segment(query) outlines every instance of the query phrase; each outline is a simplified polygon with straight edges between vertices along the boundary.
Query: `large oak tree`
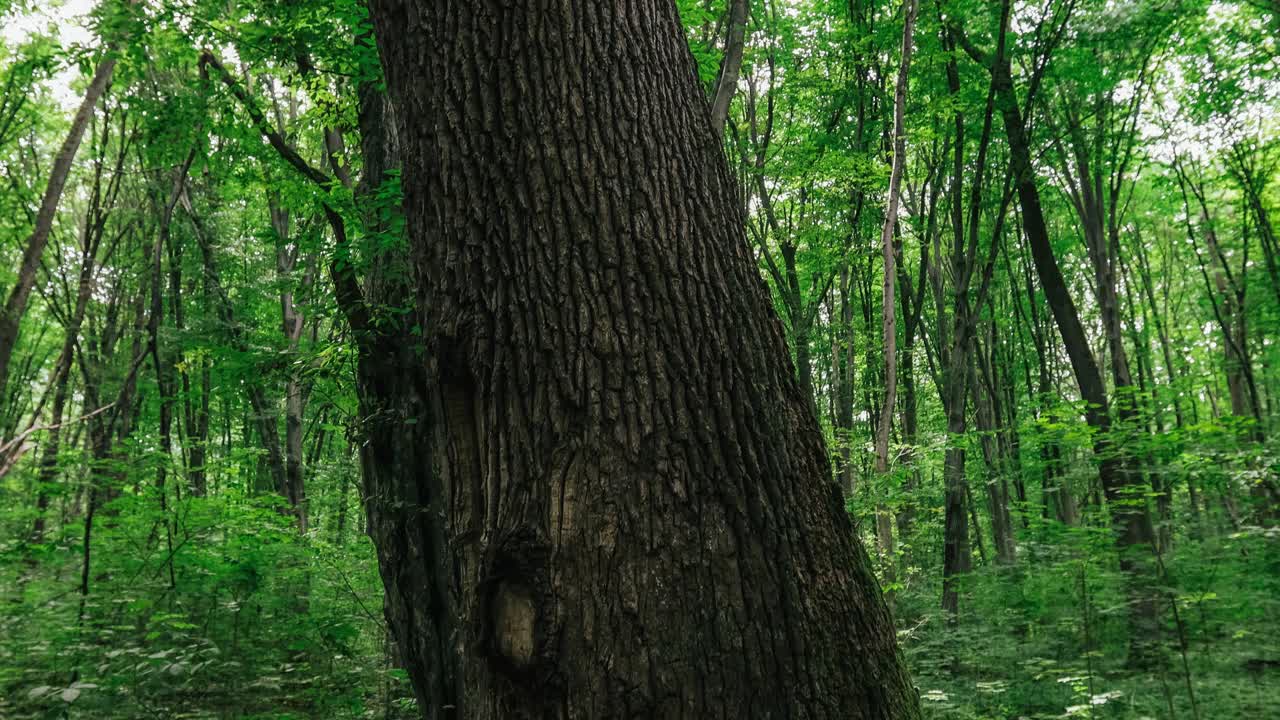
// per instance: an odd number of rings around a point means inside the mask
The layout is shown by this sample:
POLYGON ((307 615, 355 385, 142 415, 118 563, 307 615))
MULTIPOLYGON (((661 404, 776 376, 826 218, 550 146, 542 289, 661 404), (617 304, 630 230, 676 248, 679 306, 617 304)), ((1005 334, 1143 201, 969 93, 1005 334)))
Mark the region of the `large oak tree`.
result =
POLYGON ((402 156, 408 247, 403 279, 365 289, 378 304, 407 289, 412 308, 409 321, 369 322, 375 304, 346 293, 347 310, 362 337, 361 392, 369 438, 364 451, 371 534, 378 546, 392 627, 427 717, 701 717, 916 718, 918 703, 897 651, 890 616, 840 502, 813 410, 790 369, 784 336, 744 239, 742 212, 673 4, 667 0, 530 2, 374 0, 372 9, 402 156))

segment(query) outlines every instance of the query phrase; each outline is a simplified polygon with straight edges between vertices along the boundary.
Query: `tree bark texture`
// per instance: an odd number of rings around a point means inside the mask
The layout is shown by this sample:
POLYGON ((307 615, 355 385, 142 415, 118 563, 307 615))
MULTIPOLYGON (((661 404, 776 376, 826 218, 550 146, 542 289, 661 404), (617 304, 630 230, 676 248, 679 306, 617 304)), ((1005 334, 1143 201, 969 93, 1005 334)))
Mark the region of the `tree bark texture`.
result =
POLYGON ((396 431, 364 452, 370 523, 389 597, 388 612, 424 714, 433 718, 773 717, 870 718, 918 717, 918 702, 896 649, 892 621, 839 499, 812 406, 792 372, 783 333, 744 238, 740 204, 672 3, 662 0, 615 4, 570 0, 510 4, 377 0, 371 8, 398 125, 417 324, 404 337, 366 336, 361 373, 365 407, 396 431))

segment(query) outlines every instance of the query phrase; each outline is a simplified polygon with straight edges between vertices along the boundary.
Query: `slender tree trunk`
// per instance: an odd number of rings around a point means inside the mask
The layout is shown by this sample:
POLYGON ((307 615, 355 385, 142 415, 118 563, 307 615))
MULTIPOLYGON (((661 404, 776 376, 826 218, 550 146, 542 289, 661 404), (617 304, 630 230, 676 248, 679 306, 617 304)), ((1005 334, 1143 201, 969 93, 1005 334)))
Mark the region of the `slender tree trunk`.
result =
MULTIPOLYGON (((905 9, 899 69, 895 86, 894 116, 891 171, 885 215, 880 241, 883 263, 882 330, 885 393, 875 438, 876 470, 881 476, 889 473, 889 436, 897 402, 897 342, 895 284, 897 271, 894 235, 898 220, 899 196, 905 158, 905 125, 904 116, 918 0, 908 0, 905 9)), ((877 504, 877 537, 887 578, 893 579, 894 556, 893 515, 882 502, 877 504)))
POLYGON ((917 502, 914 496, 920 484, 920 468, 917 461, 915 447, 918 437, 918 405, 914 370, 915 328, 913 323, 908 322, 905 328, 901 358, 902 400, 900 412, 901 416, 902 438, 904 447, 901 459, 904 466, 909 466, 909 472, 904 481, 904 501, 897 514, 897 528, 899 537, 905 540, 913 526, 917 502))
MULTIPOLYGON (((1140 397, 1146 401, 1147 408, 1145 416, 1148 432, 1153 428, 1156 437, 1167 437, 1163 410, 1159 402, 1150 341, 1145 332, 1139 330, 1139 314, 1143 331, 1152 325, 1145 305, 1141 305, 1135 300, 1133 289, 1135 281, 1128 264, 1122 261, 1120 265, 1126 292, 1126 299, 1129 310, 1128 325, 1138 372, 1138 388, 1140 397)), ((1173 457, 1166 446, 1149 443, 1144 453, 1148 464, 1151 469, 1150 478, 1155 499, 1156 513, 1155 528, 1159 551, 1167 553, 1171 550, 1173 537, 1172 478, 1157 470, 1173 457)))
MULTIPOLYGON (((968 323, 962 318, 955 320, 952 344, 944 373, 945 392, 943 405, 947 421, 947 444, 944 461, 944 534, 942 607, 952 618, 958 613, 959 601, 957 579, 971 570, 972 564, 970 545, 968 495, 967 488, 965 435, 968 429, 966 415, 968 388, 966 359, 962 344, 968 323)), ((967 315, 961 306, 957 306, 956 315, 967 315)))
MULTIPOLYGON (((1003 50, 1005 30, 1002 25, 1000 44, 991 71, 1003 120, 1026 234, 1032 253, 1033 262, 1068 356, 1083 399, 1087 404, 1086 421, 1094 431, 1094 451, 1099 463, 1099 477, 1111 508, 1121 569, 1130 575, 1132 635, 1140 643, 1148 643, 1155 635, 1156 609, 1153 594, 1144 586, 1149 580, 1146 568, 1154 541, 1154 535, 1143 487, 1132 480, 1114 444, 1105 385, 1053 250, 1042 210, 1030 148, 1017 97, 1013 87, 1010 63, 1003 50)), ((1007 25, 1009 3, 1005 2, 1003 14, 1007 25)))
MULTIPOLYGON (((207 479, 205 467, 209 427, 209 359, 201 354, 193 368, 189 363, 180 373, 182 396, 182 439, 188 491, 194 496, 201 497, 207 495, 207 479), (197 367, 199 372, 200 390, 198 398, 193 388, 192 375, 197 367)), ((186 330, 186 319, 183 291, 183 242, 174 240, 171 231, 169 237, 169 284, 170 312, 173 316, 175 329, 181 336, 186 330)), ((209 300, 206 283, 203 294, 205 307, 209 300)), ((194 294, 194 283, 187 289, 194 294)))
POLYGON ((795 353, 795 371, 805 395, 809 400, 811 407, 816 415, 816 402, 814 397, 812 364, 810 343, 811 331, 808 308, 805 307, 797 263, 797 247, 786 239, 781 245, 781 253, 783 258, 785 286, 783 290, 786 300, 787 313, 792 336, 792 343, 795 353))
POLYGON ((850 294, 853 290, 848 263, 841 264, 839 279, 840 285, 840 325, 836 333, 838 340, 839 387, 835 417, 836 438, 839 454, 838 470, 840 483, 846 497, 852 497, 855 487, 855 475, 852 463, 854 385, 856 378, 856 361, 855 333, 853 327, 853 305, 850 294))
POLYGON ((838 499, 811 402, 789 369, 785 339, 742 233, 741 203, 711 124, 674 5, 668 2, 516 4, 377 1, 371 8, 399 128, 421 339, 365 337, 362 391, 426 420, 412 437, 378 439, 367 446, 370 523, 388 590, 389 616, 422 708, 432 718, 707 717, 918 718, 917 699, 896 652, 892 622, 838 499))
MULTIPOLYGON (((189 427, 194 428, 188 432, 189 454, 189 480, 192 494, 198 497, 205 497, 208 493, 208 482, 207 461, 209 445, 210 419, 210 406, 212 389, 210 360, 206 356, 199 359, 200 385, 199 404, 194 407, 189 427)), ((189 400, 190 391, 188 387, 187 392, 189 400)))
MULTIPOLYGON (((1037 365, 1036 405, 1038 417, 1050 426, 1057 425, 1058 419, 1052 408, 1055 397, 1051 368, 1050 331, 1046 330, 1039 308, 1040 303, 1035 291, 1033 275, 1024 253, 1021 262, 1029 311, 1030 332, 1036 349, 1037 365)), ((1051 516, 1066 525, 1076 525, 1079 521, 1078 506, 1062 471, 1062 456, 1060 443, 1056 430, 1043 430, 1039 431, 1040 457, 1043 469, 1042 478, 1042 497, 1046 516, 1051 516)))
MULTIPOLYGON (((296 516, 300 532, 306 533, 308 521, 304 474, 303 441, 303 418, 305 410, 305 395, 295 361, 291 361, 285 377, 285 438, 283 447, 284 463, 284 484, 278 490, 288 501, 296 516)), ((296 357, 303 331, 304 318, 294 302, 293 275, 298 259, 298 248, 290 246, 290 213, 281 207, 276 199, 271 199, 269 210, 277 244, 277 276, 282 285, 279 296, 281 315, 281 329, 289 356, 296 357)))
POLYGON ((712 126, 717 136, 723 135, 731 103, 736 91, 745 48, 745 33, 750 7, 748 0, 730 0, 727 35, 724 53, 711 104, 712 126))
POLYGON ((971 486, 966 482, 964 492, 971 525, 973 530, 972 535, 978 554, 979 559, 982 565, 988 564, 988 556, 984 540, 979 516, 976 509, 977 505, 973 497, 971 486))
POLYGON ((116 61, 112 51, 108 50, 107 54, 99 63, 89 84, 66 137, 53 162, 51 173, 36 218, 35 225, 26 245, 15 283, 0 314, 0 398, 5 397, 8 367, 17 339, 20 325, 31 292, 34 286, 39 265, 47 244, 59 204, 74 160, 95 107, 109 85, 116 61))
POLYGON ((1029 149, 1006 68, 997 72, 1002 93, 1001 100, 1026 228, 1036 269, 1084 399, 1089 406, 1085 416, 1089 424, 1096 429, 1095 449, 1100 461, 1102 481, 1109 499, 1116 503, 1114 511, 1121 523, 1120 535, 1125 546, 1148 543, 1151 537, 1149 519, 1143 502, 1134 507, 1121 499, 1141 489, 1127 485, 1124 468, 1111 447, 1109 405, 1102 377, 1088 344, 1088 340, 1052 249, 1041 209, 1029 149))
POLYGON ((183 191, 188 170, 194 157, 193 149, 181 165, 174 180, 172 189, 161 211, 156 239, 151 250, 150 308, 147 329, 149 349, 155 371, 160 402, 159 415, 160 457, 156 470, 156 484, 162 521, 165 527, 167 564, 171 588, 177 585, 173 561, 173 530, 169 520, 167 479, 172 457, 173 408, 175 399, 175 366, 160 342, 160 328, 163 323, 164 285, 163 262, 169 243, 173 212, 183 191))
POLYGON ((1011 349, 1007 356, 992 366, 993 379, 998 389, 994 404, 996 417, 999 424, 998 436, 1004 449, 1003 453, 1006 463, 1006 478, 1013 481, 1019 516, 1023 529, 1029 526, 1026 510, 1029 499, 1026 487, 1022 457, 1022 440, 1017 412, 1017 397, 1016 384, 1010 369, 1014 362, 1013 353, 1011 349), (1000 399, 998 390, 1003 390, 1004 398, 1000 399))
MULTIPOLYGON (((81 259, 75 300, 64 330, 64 341, 59 353, 52 380, 54 387, 54 400, 49 424, 50 428, 43 451, 37 478, 37 513, 32 534, 33 542, 42 542, 45 528, 48 492, 58 475, 58 457, 62 443, 62 426, 69 393, 71 375, 83 322, 93 293, 98 257, 107 215, 103 210, 101 189, 102 163, 100 157, 97 164, 89 212, 86 216, 80 238, 81 259)), ((90 413, 97 408, 85 407, 90 413)), ((104 146, 107 130, 104 124, 104 146)))
MULTIPOLYGON (((285 462, 280 440, 276 410, 267 399, 262 383, 250 383, 245 385, 246 394, 250 407, 252 424, 265 451, 263 466, 272 488, 278 491, 288 487, 285 462)), ((242 352, 248 352, 248 346, 243 337, 243 332, 235 317, 230 297, 221 283, 214 257, 213 240, 184 195, 184 207, 192 221, 201 251, 205 279, 213 295, 214 305, 220 321, 234 346, 242 352)))
MULTIPOLYGON (((35 350, 25 355, 16 375, 16 383, 10 383, 8 395, 0 395, 0 437, 13 438, 21 421, 31 408, 34 395, 26 390, 32 379, 46 363, 52 353, 35 350)), ((43 341, 53 323, 42 322, 31 346, 35 348, 43 347, 43 341)), ((12 452, 7 456, 0 456, 0 463, 7 463, 13 459, 12 452)))
MULTIPOLYGON (((947 446, 944 462, 944 554, 942 606, 951 621, 955 621, 958 610, 957 578, 971 569, 968 524, 973 524, 973 536, 985 560, 985 552, 967 480, 965 437, 967 430, 967 407, 970 388, 968 351, 976 317, 985 301, 995 255, 990 251, 983 270, 982 284, 976 300, 969 295, 977 260, 977 249, 987 153, 990 141, 994 110, 993 95, 989 89, 984 111, 983 126, 971 184, 966 225, 964 179, 970 174, 965 162, 965 119, 959 105, 953 115, 954 129, 953 163, 949 186, 952 239, 949 255, 951 274, 951 324, 947 334, 945 295, 941 273, 935 273, 934 289, 938 320, 939 352, 943 354, 940 393, 947 422, 947 446)), ((952 98, 958 97, 961 88, 957 62, 953 56, 946 66, 947 85, 952 98)), ((991 251, 998 247, 1007 199, 1002 205, 991 241, 991 251)), ((953 33, 945 29, 942 33, 943 47, 955 50, 953 33)))
POLYGON ((1008 511, 1008 500, 1007 485, 1002 484, 1001 462, 996 440, 996 419, 992 406, 991 392, 979 379, 979 369, 977 365, 982 362, 983 353, 975 337, 971 342, 969 369, 969 381, 974 400, 976 422, 987 476, 985 484, 987 493, 996 559, 1001 565, 1013 565, 1016 561, 1016 552, 1010 515, 1008 511))
MULTIPOLYGON (((64 414, 68 399, 69 383, 80 330, 93 289, 93 279, 96 265, 95 258, 87 249, 82 255, 77 294, 73 312, 65 330, 65 338, 55 366, 53 380, 55 388, 49 423, 50 428, 42 453, 37 481, 37 492, 36 515, 32 536, 33 543, 43 542, 50 489, 58 475, 58 457, 60 452, 64 414)), ((88 411, 97 409, 86 407, 88 411)))
POLYGON ((984 379, 984 386, 988 395, 996 445, 1004 521, 1010 532, 1010 539, 1014 537, 1013 502, 1026 503, 1025 487, 1022 482, 1016 417, 1012 400, 1014 394, 1008 368, 1013 365, 1013 358, 1000 358, 999 353, 1002 346, 996 321, 988 325, 990 331, 985 353, 978 358, 984 379), (1009 480, 1013 480, 1015 495, 1010 495, 1009 480))

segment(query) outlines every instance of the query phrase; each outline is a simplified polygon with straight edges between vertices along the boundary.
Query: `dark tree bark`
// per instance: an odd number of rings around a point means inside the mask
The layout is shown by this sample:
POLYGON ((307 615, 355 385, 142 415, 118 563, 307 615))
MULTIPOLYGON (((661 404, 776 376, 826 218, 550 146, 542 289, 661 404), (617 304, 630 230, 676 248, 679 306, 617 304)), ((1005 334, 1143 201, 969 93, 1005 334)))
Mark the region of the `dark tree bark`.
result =
POLYGON ((420 336, 393 337, 365 332, 361 373, 366 409, 404 414, 384 422, 398 431, 368 444, 369 521, 389 595, 388 612, 422 708, 432 718, 742 717, 887 718, 919 716, 916 697, 897 654, 891 620, 839 501, 813 412, 789 366, 783 333, 743 236, 740 204, 671 2, 452 3, 379 0, 371 5, 404 157, 403 188, 420 336))

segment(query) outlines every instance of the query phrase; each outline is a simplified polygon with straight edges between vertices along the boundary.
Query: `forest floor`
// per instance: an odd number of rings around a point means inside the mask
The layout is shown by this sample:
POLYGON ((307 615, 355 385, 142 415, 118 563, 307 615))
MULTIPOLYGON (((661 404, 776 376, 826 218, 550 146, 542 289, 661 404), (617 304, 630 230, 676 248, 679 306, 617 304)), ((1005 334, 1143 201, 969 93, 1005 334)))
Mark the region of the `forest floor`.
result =
POLYGON ((1118 573, 1097 558, 1107 558, 1105 533, 1058 527, 1052 542, 1022 543, 1023 562, 1009 569, 990 564, 968 576, 962 597, 963 615, 951 626, 937 609, 938 582, 909 579, 895 601, 900 640, 921 695, 926 718, 1110 718, 1255 719, 1280 718, 1280 529, 1246 528, 1207 539, 1181 541, 1164 560, 1166 579, 1147 588, 1161 599, 1160 628, 1147 662, 1135 667, 1129 640, 1127 604, 1118 573))

